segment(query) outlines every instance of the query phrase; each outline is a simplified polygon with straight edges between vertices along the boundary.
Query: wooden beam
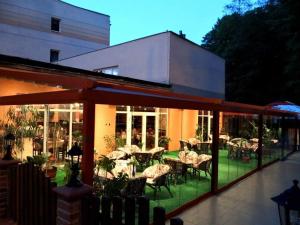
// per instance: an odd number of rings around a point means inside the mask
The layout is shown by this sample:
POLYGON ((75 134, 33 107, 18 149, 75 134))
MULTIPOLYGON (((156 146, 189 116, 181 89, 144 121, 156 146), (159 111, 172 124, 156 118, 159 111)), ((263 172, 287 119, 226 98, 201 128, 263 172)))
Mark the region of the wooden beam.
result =
POLYGON ((34 82, 42 84, 44 84, 52 86, 62 86, 63 88, 70 89, 85 89, 94 87, 97 83, 95 81, 87 78, 87 77, 69 74, 70 75, 62 75, 58 73, 52 72, 54 73, 40 72, 30 70, 18 69, 14 68, 0 67, 0 77, 4 77, 10 79, 25 81, 34 82))
POLYGON ((35 104, 57 104, 61 103, 61 104, 65 103, 80 102, 84 99, 83 94, 80 90, 66 90, 68 91, 63 91, 45 92, 41 93, 25 94, 9 96, 6 96, 0 97, 0 105, 16 105, 35 104))
POLYGON ((93 182, 94 168, 94 145, 95 123, 95 104, 93 101, 87 100, 85 102, 84 100, 83 113, 83 150, 82 169, 82 179, 84 183, 92 186, 93 182))

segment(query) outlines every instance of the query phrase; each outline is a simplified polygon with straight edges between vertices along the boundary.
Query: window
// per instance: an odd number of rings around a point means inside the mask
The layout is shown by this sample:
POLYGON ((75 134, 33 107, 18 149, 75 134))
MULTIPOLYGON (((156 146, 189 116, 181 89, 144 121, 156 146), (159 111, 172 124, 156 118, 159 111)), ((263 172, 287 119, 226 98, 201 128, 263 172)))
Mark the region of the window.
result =
POLYGON ((115 75, 119 75, 119 70, 118 66, 112 66, 114 67, 109 67, 97 69, 94 70, 94 72, 101 72, 106 74, 115 75))
POLYGON ((59 32, 60 30, 60 19, 56 18, 53 18, 52 16, 51 21, 51 31, 54 31, 59 32))
POLYGON ((55 62, 59 60, 59 50, 57 50, 51 49, 50 52, 50 62, 55 62))

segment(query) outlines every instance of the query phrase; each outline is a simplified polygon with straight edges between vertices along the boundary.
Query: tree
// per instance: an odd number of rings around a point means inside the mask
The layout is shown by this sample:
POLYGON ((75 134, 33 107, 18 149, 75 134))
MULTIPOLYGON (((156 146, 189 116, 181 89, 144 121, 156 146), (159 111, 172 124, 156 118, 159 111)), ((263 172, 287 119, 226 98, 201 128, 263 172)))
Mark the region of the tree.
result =
POLYGON ((232 0, 232 2, 224 7, 225 11, 229 12, 230 13, 235 13, 240 14, 240 15, 249 10, 254 6, 250 0, 232 0))
POLYGON ((226 61, 226 99, 232 101, 238 101, 248 103, 264 105, 274 101, 283 100, 288 100, 296 103, 300 101, 299 63, 300 59, 299 20, 299 1, 295 0, 283 0, 269 1, 265 5, 247 11, 242 14, 234 13, 230 15, 226 15, 219 19, 211 31, 204 36, 203 41, 203 47, 223 57, 226 61))

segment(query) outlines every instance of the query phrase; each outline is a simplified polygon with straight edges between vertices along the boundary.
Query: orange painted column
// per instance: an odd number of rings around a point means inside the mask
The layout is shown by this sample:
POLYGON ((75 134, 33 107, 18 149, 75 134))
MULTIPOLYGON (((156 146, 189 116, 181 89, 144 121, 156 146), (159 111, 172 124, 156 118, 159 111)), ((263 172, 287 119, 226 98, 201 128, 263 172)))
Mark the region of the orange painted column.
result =
POLYGON ((95 122, 95 103, 92 101, 87 101, 83 102, 83 151, 82 166, 82 179, 84 183, 92 186, 93 182, 93 178, 94 154, 94 144, 95 122))

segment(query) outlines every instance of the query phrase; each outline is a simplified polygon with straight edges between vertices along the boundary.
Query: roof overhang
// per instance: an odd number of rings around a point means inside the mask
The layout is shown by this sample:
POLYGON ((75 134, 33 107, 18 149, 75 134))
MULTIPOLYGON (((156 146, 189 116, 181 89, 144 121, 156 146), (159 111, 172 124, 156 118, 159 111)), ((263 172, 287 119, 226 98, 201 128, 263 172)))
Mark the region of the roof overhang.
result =
POLYGON ((78 102, 91 101, 97 104, 126 105, 137 105, 167 108, 193 109, 200 110, 212 110, 253 114, 264 114, 282 116, 295 116, 295 113, 265 107, 232 102, 227 102, 221 99, 207 98, 177 93, 172 92, 167 85, 165 85, 118 77, 100 74, 89 71, 74 69, 72 68, 13 57, 5 57, 0 55, 0 77, 44 84, 51 86, 59 86, 70 90, 10 96, 5 96, 0 98, 0 105, 42 104, 52 104, 78 102))

